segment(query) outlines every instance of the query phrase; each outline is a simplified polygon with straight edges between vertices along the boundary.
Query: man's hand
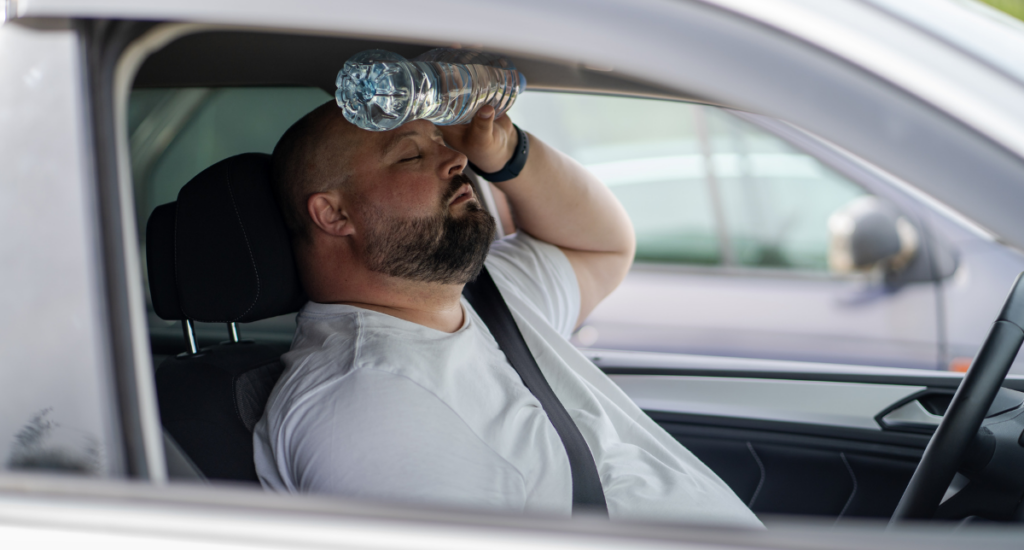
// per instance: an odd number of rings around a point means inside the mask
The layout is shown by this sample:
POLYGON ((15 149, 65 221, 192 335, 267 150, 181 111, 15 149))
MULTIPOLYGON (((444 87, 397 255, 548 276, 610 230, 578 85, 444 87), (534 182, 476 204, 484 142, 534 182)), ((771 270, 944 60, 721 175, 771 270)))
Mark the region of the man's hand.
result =
POLYGON ((512 157, 517 143, 516 132, 509 117, 505 114, 495 120, 493 107, 488 105, 481 108, 473 119, 467 124, 448 126, 439 126, 446 142, 450 147, 466 155, 469 160, 481 170, 488 173, 500 171, 512 157))
MULTIPOLYGON (((513 211, 517 228, 562 249, 573 268, 579 283, 581 306, 577 323, 582 323, 598 303, 618 286, 630 268, 635 250, 635 239, 629 218, 610 190, 574 160, 548 146, 530 134, 530 151, 525 165, 518 177, 494 184, 505 194, 513 211)), ((448 145, 464 154, 481 170, 489 173, 500 171, 512 157, 517 143, 517 135, 510 119, 506 115, 494 120, 494 109, 488 106, 481 109, 469 124, 439 127, 448 145)))

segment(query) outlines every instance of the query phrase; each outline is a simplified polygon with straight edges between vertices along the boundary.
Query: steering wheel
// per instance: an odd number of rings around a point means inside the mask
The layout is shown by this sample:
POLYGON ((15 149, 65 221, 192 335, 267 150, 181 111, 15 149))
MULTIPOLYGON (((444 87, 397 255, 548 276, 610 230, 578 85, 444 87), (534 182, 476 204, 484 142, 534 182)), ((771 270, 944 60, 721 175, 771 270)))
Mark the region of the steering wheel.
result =
POLYGON ((929 519, 935 515, 944 494, 958 469, 970 443, 979 429, 1024 339, 1024 272, 1016 279, 1002 310, 975 359, 964 377, 938 427, 928 444, 918 465, 890 521, 890 526, 906 520, 929 519))

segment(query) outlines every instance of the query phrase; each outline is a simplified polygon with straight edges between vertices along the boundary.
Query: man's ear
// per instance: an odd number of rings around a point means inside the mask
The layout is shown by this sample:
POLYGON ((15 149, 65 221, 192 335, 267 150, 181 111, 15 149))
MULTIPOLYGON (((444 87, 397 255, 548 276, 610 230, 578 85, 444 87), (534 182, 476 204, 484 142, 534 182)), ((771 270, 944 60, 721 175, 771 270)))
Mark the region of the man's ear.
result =
POLYGON ((354 229, 345 209, 343 198, 337 190, 333 190, 312 194, 307 201, 307 211, 314 224, 327 234, 334 236, 348 236, 354 233, 354 229))

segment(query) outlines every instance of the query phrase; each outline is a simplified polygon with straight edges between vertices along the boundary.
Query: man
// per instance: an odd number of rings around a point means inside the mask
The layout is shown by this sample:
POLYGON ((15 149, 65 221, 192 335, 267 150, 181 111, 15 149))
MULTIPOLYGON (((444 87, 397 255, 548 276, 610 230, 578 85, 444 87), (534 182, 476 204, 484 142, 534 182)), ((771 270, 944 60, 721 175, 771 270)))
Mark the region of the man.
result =
POLYGON ((514 212, 518 233, 493 243, 494 223, 462 173, 470 160, 483 173, 499 172, 517 155, 518 131, 506 116, 494 120, 494 110, 485 106, 469 125, 441 128, 420 120, 388 132, 367 132, 350 125, 332 102, 312 111, 285 133, 274 152, 274 184, 294 242, 295 257, 310 301, 300 313, 292 350, 283 357, 287 367, 255 432, 255 461, 263 486, 278 491, 325 493, 352 497, 567 516, 572 510, 572 481, 566 450, 547 416, 460 292, 485 262, 545 377, 583 435, 597 464, 611 518, 669 519, 760 526, 756 518, 719 478, 646 416, 614 384, 566 341, 574 328, 621 282, 631 265, 635 243, 630 221, 613 195, 580 165, 530 135, 527 160, 516 177, 499 183, 514 212))

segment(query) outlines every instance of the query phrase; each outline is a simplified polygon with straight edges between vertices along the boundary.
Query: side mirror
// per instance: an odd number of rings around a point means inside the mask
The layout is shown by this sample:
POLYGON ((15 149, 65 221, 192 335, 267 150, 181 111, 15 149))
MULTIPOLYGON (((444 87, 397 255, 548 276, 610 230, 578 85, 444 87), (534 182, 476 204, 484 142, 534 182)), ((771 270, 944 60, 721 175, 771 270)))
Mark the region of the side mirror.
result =
POLYGON ((907 267, 918 251, 920 240, 916 228, 893 207, 873 196, 868 195, 856 198, 834 212, 828 220, 829 238, 828 259, 829 267, 832 272, 842 274, 869 271, 880 268, 889 274, 898 273, 907 267))

